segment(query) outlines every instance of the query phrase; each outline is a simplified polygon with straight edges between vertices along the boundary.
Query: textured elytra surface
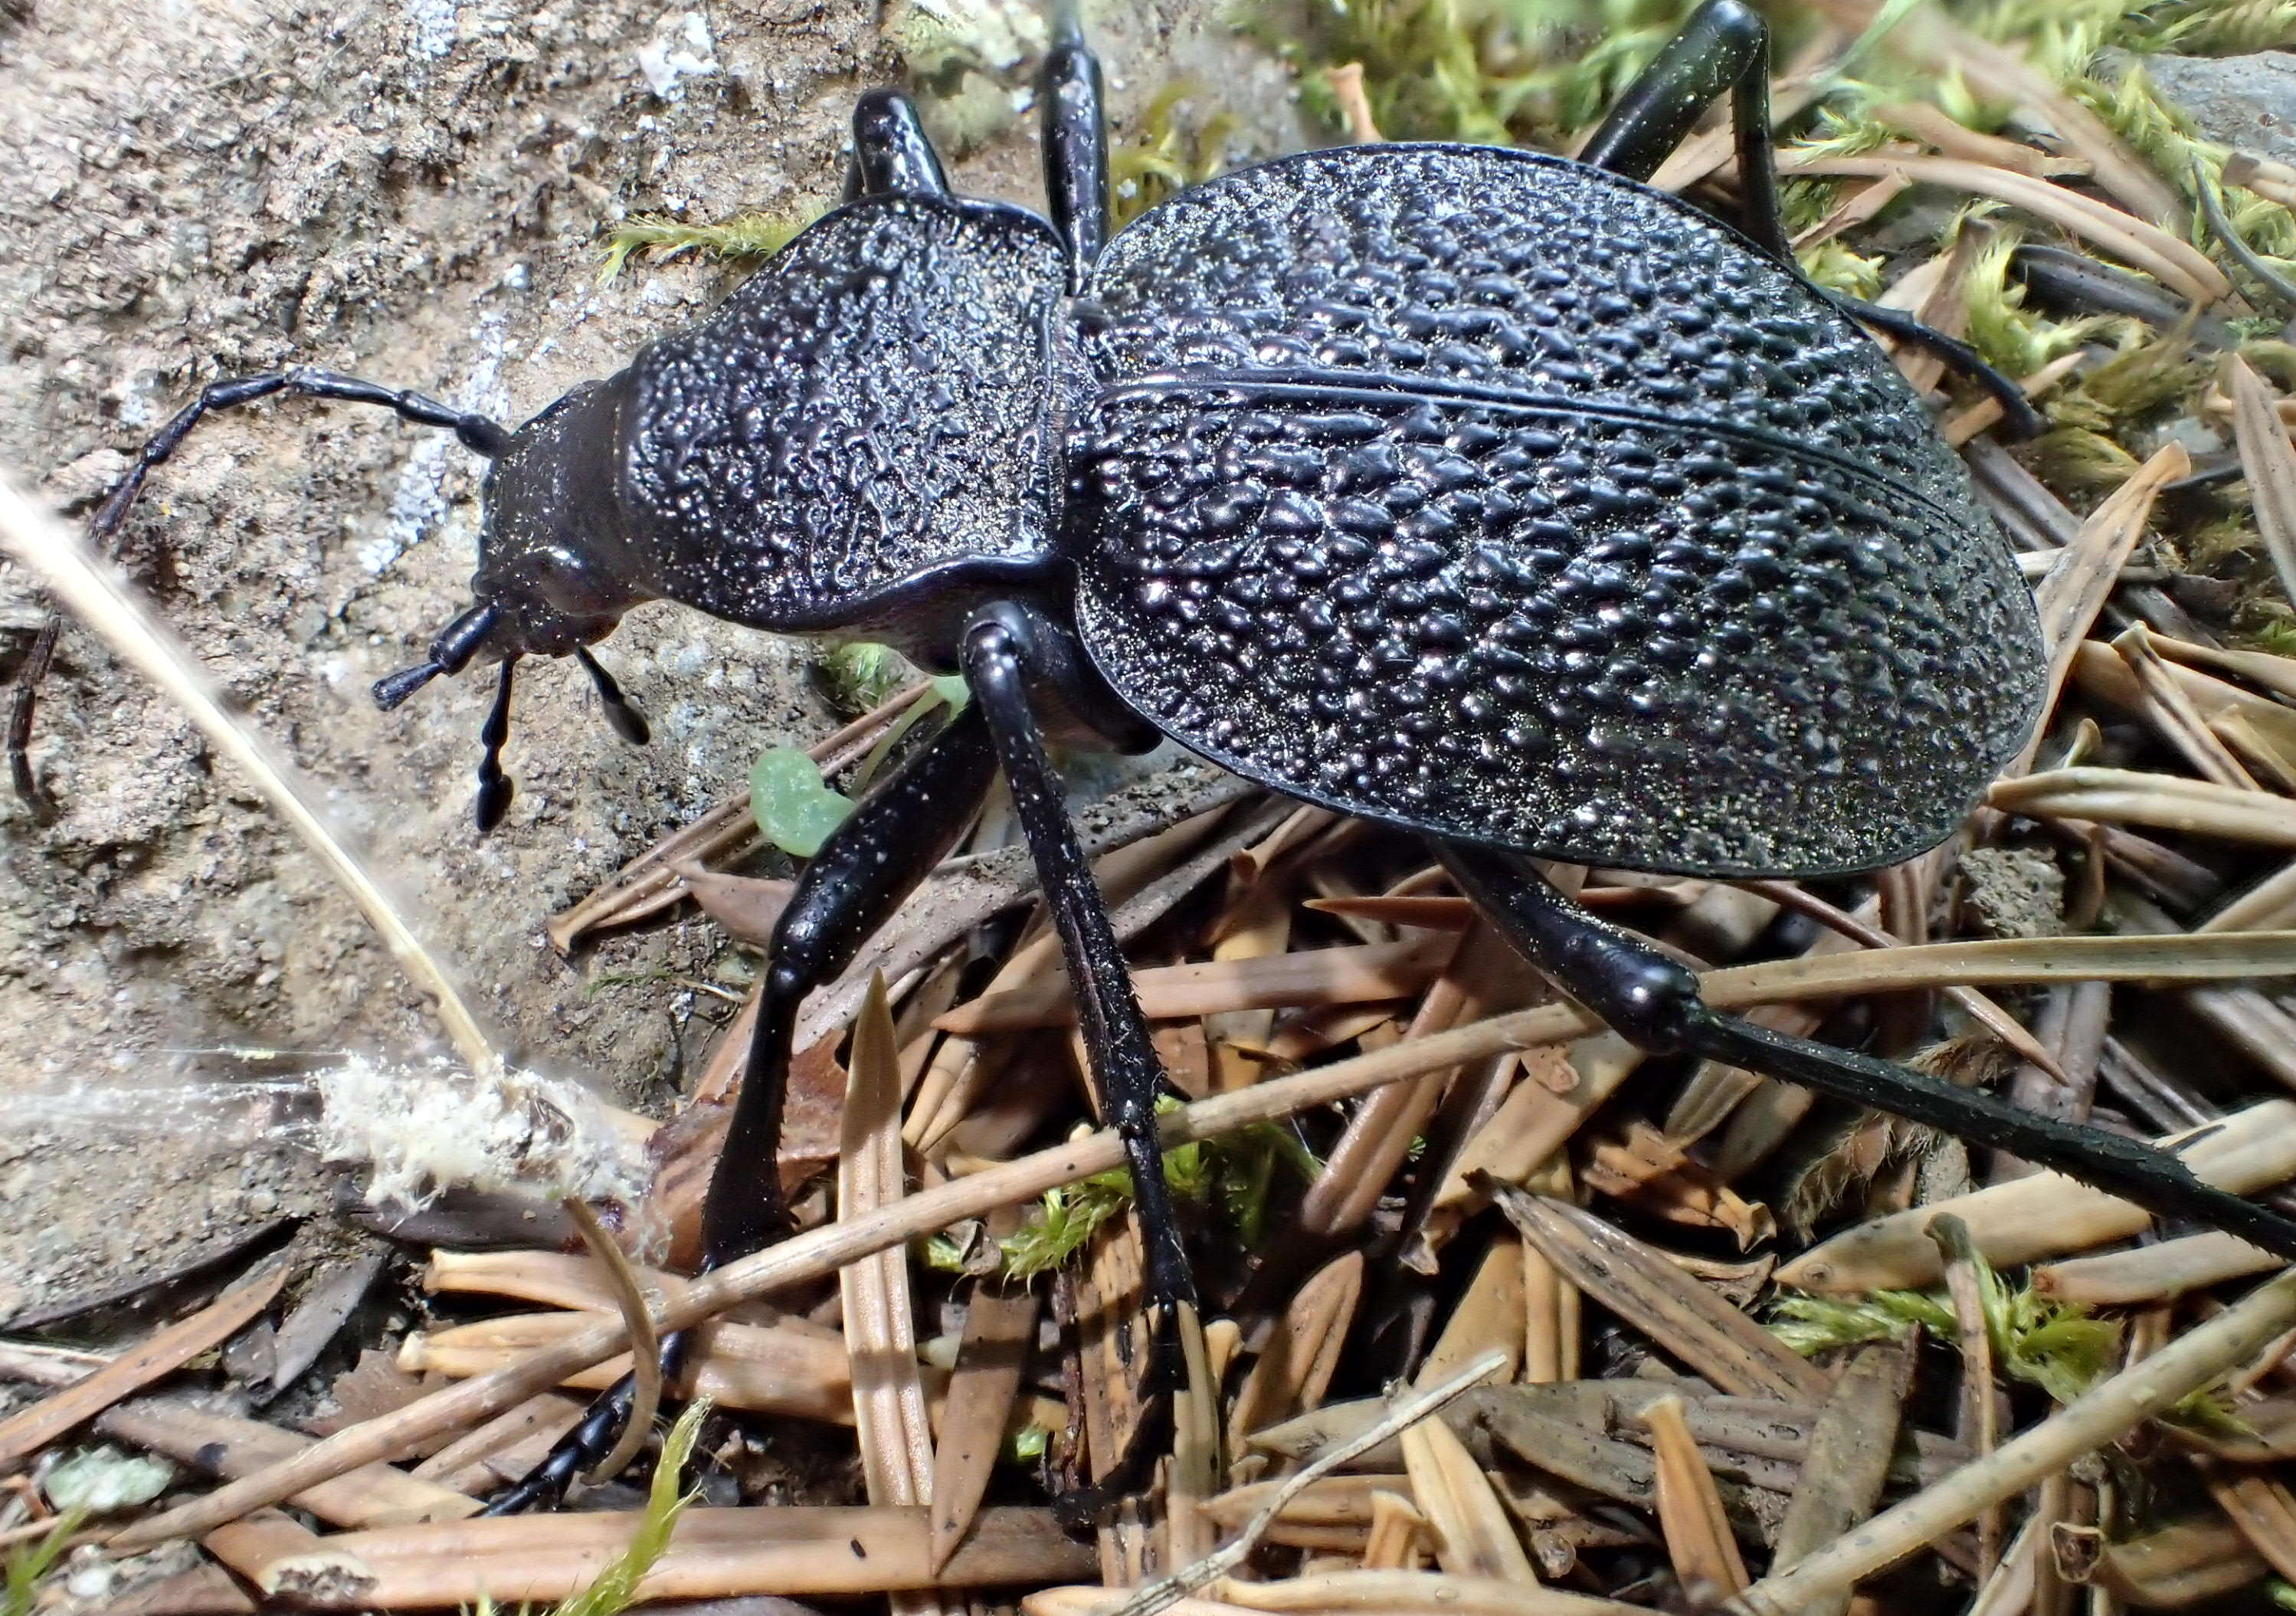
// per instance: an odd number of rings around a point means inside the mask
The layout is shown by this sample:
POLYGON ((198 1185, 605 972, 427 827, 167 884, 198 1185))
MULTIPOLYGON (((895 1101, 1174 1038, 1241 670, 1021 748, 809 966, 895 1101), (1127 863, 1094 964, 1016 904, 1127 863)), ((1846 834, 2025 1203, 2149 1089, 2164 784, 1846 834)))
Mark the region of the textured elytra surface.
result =
POLYGON ((1466 148, 1395 147, 1292 158, 1199 188, 1112 242, 1081 311, 1086 350, 1103 390, 1071 442, 1071 517, 1085 535, 1078 612, 1088 646, 1117 686, 1168 731, 1241 771, 1350 811, 1581 861, 1716 874, 1808 874, 1879 865, 1940 840, 2028 730, 2038 693, 2038 644, 2029 595, 1954 457, 1877 348, 1798 282, 1673 199, 1557 160, 1466 148))
POLYGON ((1044 222, 1012 208, 913 197, 867 199, 815 224, 693 330, 648 346, 629 369, 622 488, 660 592, 718 615, 765 628, 859 627, 869 598, 953 562, 1027 559, 1042 554, 1052 484, 1046 317, 1066 279, 1060 243, 1044 222))

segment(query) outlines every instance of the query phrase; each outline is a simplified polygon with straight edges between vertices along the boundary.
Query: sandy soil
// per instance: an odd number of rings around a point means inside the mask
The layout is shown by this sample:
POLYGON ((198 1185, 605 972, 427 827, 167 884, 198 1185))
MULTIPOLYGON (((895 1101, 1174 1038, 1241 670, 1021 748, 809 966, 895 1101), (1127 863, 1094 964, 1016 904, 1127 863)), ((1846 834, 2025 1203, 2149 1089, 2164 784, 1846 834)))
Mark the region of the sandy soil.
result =
MULTIPOLYGON (((83 513, 139 441, 206 380, 298 362, 323 364, 520 419, 721 297, 736 272, 684 260, 597 283, 599 234, 624 211, 709 218, 834 194, 853 97, 905 69, 873 7, 782 0, 735 6, 614 0, 346 0, 340 4, 36 0, 0 6, 0 468, 60 509, 83 513)), ((570 964, 544 945, 543 918, 742 779, 761 746, 817 737, 834 721, 803 677, 809 652, 660 606, 641 610, 601 652, 654 720, 656 744, 636 753, 612 738, 570 664, 536 669, 522 681, 508 763, 521 790, 505 826, 482 843, 469 827, 483 685, 446 681, 386 717, 365 693, 464 603, 478 514, 477 461, 371 410, 294 401, 217 419, 160 473, 126 539, 126 563, 248 715, 317 777, 508 1044, 541 1067, 591 1077, 627 1103, 660 1106, 690 1072, 718 1002, 682 984, 747 972, 710 928, 689 919, 610 942, 570 964)), ((281 1128, 299 1087, 229 1047, 421 1053, 437 1031, 347 900, 182 720, 74 629, 46 689, 33 755, 62 816, 48 826, 0 800, 0 1319, 174 1264, 271 1218, 320 1204, 323 1180, 281 1128)), ((1270 109, 1247 145, 1291 143, 1283 72, 1187 0, 1154 0, 1095 17, 1122 120, 1177 74, 1270 109)), ((1027 201, 1036 195, 1033 140, 1010 127, 955 157, 961 188, 1027 201)), ((37 613, 21 578, 0 570, 0 674, 21 659, 37 613)), ((1009 86, 975 80, 970 103, 996 109, 1009 86)))

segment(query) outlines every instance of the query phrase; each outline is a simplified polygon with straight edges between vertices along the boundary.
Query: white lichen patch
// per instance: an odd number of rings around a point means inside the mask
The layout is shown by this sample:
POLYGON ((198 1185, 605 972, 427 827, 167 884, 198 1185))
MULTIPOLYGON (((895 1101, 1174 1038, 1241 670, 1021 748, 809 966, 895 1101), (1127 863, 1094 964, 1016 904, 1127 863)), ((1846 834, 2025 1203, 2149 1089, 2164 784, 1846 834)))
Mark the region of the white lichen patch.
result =
POLYGON ((330 1161, 370 1165, 369 1201, 421 1208, 447 1189, 520 1190, 636 1206, 651 1175, 644 1151, 603 1103, 578 1084, 515 1068, 479 1077, 445 1060, 406 1065, 356 1056, 317 1075, 322 1151, 330 1161))
POLYGON ((684 78, 713 75, 720 70, 714 52, 714 45, 705 18, 698 12, 689 12, 636 51, 639 69, 653 93, 668 102, 682 97, 684 78))

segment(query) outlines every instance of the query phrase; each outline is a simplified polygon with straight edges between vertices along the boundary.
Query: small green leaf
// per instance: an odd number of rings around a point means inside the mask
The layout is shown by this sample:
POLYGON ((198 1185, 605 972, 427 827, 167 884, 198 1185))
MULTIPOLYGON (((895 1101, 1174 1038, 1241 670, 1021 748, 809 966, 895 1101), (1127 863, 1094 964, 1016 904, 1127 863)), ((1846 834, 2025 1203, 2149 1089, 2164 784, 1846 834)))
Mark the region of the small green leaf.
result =
POLYGON ((775 846, 796 857, 811 858, 855 807, 851 800, 824 786, 815 762, 802 751, 783 746, 766 751, 753 768, 751 778, 752 811, 762 833, 775 846))
POLYGON ((970 690, 962 674, 936 677, 931 682, 934 695, 948 708, 952 716, 964 710, 970 700, 970 690))

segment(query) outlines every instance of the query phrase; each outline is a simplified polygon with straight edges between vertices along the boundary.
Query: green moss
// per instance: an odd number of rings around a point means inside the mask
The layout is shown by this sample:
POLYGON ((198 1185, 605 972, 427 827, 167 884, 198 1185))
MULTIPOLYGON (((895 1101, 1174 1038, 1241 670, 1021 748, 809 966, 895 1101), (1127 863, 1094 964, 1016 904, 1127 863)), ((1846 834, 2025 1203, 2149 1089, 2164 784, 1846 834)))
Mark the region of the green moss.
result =
POLYGON ((1182 107, 1205 98, 1200 87, 1181 80, 1167 86, 1153 99, 1141 119, 1138 133, 1111 148, 1110 161, 1112 213, 1119 226, 1179 192, 1218 176, 1227 166, 1226 147, 1239 126, 1234 114, 1218 109, 1198 123, 1181 119, 1182 107))
POLYGON ((660 263, 690 251, 735 260, 760 259, 772 256, 825 210, 825 204, 808 198, 777 211, 743 214, 714 225, 699 225, 652 216, 631 217, 609 231, 600 276, 602 285, 611 282, 636 255, 644 254, 660 263))
MULTIPOLYGON (((2038 1387, 2060 1404, 2075 1401, 2116 1368, 2122 1332, 2118 1323, 2092 1317, 2085 1308, 2041 1298, 2029 1284, 2010 1287, 1981 1257, 1975 1261, 1982 1315, 1996 1372, 2038 1387)), ((1866 1341, 1906 1339, 1918 1332, 1949 1345, 1957 1338, 1954 1309, 1943 1292, 1878 1290, 1855 1300, 1788 1293, 1774 1303, 1769 1328, 1785 1345, 1804 1355, 1866 1341)), ((2221 1429, 2231 1417, 2214 1395, 2203 1390, 2177 1406, 2170 1417, 2221 1429)))
MULTIPOLYGON (((1289 1167, 1302 1182, 1313 1177, 1321 1165, 1291 1132, 1269 1124, 1258 1124, 1218 1140, 1189 1142, 1165 1151, 1166 1179, 1176 1199, 1203 1208, 1216 1204, 1245 1247, 1255 1249, 1265 1236, 1269 1197, 1281 1167, 1289 1167)), ((1024 1280, 1070 1261, 1103 1225, 1123 1211, 1133 1201, 1129 1169, 1117 1168, 1045 1194, 1033 1218, 1002 1242, 1006 1275, 1024 1280)), ((1158 1102, 1160 1114, 1178 1108, 1168 1096, 1158 1102)))

